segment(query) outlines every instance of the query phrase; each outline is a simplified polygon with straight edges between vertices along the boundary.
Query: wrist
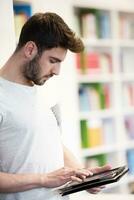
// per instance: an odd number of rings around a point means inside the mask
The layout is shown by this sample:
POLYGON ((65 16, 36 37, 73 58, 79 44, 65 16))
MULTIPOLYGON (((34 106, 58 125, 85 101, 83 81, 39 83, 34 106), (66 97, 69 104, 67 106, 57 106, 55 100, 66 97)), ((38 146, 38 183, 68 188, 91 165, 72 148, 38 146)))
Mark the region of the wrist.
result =
POLYGON ((40 187, 45 187, 46 185, 47 179, 47 175, 45 174, 39 174, 38 179, 38 183, 40 187))

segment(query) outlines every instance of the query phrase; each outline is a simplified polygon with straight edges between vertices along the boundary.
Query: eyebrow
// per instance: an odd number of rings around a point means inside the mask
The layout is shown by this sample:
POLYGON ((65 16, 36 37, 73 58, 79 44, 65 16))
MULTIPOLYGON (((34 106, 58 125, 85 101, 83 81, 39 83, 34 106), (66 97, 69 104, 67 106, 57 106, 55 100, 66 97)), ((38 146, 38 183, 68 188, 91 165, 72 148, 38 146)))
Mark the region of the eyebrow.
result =
POLYGON ((51 58, 58 62, 60 62, 63 61, 58 58, 51 56, 49 57, 51 58))

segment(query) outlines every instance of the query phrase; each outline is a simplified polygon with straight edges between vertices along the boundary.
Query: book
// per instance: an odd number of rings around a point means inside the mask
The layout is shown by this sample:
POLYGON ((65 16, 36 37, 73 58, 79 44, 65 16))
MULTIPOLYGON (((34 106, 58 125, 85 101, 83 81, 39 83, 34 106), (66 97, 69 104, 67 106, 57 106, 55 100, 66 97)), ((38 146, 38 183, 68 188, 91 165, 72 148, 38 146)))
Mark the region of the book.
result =
POLYGON ((99 20, 100 34, 100 38, 104 38, 104 39, 112 37, 111 36, 111 28, 110 23, 111 25, 110 17, 109 13, 106 11, 99 11, 99 20))
POLYGON ((128 137, 130 140, 133 139, 134 139, 134 116, 132 115, 133 116, 129 115, 131 116, 126 116, 125 119, 125 127, 126 133, 128 137))
POLYGON ((81 144, 82 148, 88 148, 89 147, 88 136, 88 131, 87 124, 86 120, 81 120, 80 122, 81 136, 81 144))
POLYGON ((106 164, 107 162, 107 155, 105 154, 97 154, 99 155, 94 155, 86 158, 85 165, 87 168, 91 167, 89 168, 93 167, 102 166, 106 164))
POLYGON ((121 13, 119 17, 119 24, 120 30, 119 28, 120 32, 119 30, 119 36, 123 39, 133 39, 134 37, 134 16, 133 14, 125 13, 121 13))
POLYGON ((15 28, 15 32, 17 40, 19 39, 19 36, 22 28, 24 24, 27 20, 27 17, 25 13, 21 13, 19 14, 15 14, 14 17, 15 28))
POLYGON ((89 147, 91 148, 102 145, 103 141, 102 140, 102 127, 101 120, 91 120, 93 119, 89 120, 87 123, 88 129, 88 139, 89 147))
POLYGON ((102 129, 103 133, 103 142, 105 145, 114 144, 115 142, 115 137, 116 139, 115 134, 115 124, 114 119, 108 118, 102 120, 104 121, 101 123, 103 123, 102 127, 103 131, 102 129))
POLYGON ((88 12, 90 13, 86 13, 82 15, 82 20, 81 18, 82 24, 82 36, 85 38, 95 39, 97 37, 96 30, 96 16, 92 13, 88 12))
POLYGON ((88 52, 86 56, 87 56, 87 62, 88 74, 93 74, 101 72, 100 71, 99 55, 97 52, 88 52))
POLYGON ((121 53, 121 58, 120 56, 121 63, 121 67, 123 72, 126 73, 133 73, 134 71, 133 65, 133 61, 134 49, 132 48, 126 48, 122 50, 121 53))
POLYGON ((112 68, 112 59, 110 54, 103 52, 99 54, 99 59, 100 69, 101 73, 106 73, 104 74, 108 73, 112 73, 113 69, 112 68))
POLYGON ((13 7, 14 13, 15 29, 16 36, 16 40, 18 41, 21 29, 22 29, 22 27, 29 17, 31 16, 32 12, 31 5, 27 3, 14 3, 13 7))
POLYGON ((90 109, 89 94, 89 87, 87 85, 81 84, 80 83, 79 90, 79 105, 80 111, 89 111, 90 109))
POLYGON ((129 168, 129 172, 130 174, 134 174, 134 149, 131 149, 127 151, 127 161, 129 168))
POLYGON ((126 82, 123 86, 123 90, 124 102, 123 100, 124 105, 129 107, 134 106, 134 84, 131 82, 127 83, 126 82))

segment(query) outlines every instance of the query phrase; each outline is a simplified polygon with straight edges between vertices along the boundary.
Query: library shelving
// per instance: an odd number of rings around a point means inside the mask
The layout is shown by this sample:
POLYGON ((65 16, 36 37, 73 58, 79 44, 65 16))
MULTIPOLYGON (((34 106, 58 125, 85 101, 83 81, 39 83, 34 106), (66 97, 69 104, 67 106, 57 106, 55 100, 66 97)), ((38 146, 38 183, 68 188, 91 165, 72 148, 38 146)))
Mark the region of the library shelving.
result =
POLYGON ((32 6, 30 1, 28 1, 24 0, 26 1, 16 0, 14 2, 13 0, 13 5, 14 17, 15 31, 16 39, 16 43, 17 43, 19 38, 20 32, 22 28, 22 27, 29 17, 31 16, 32 12, 32 6))
MULTIPOLYGON (((134 50, 134 12, 132 6, 126 7, 122 7, 123 4, 120 0, 120 3, 117 2, 110 5, 110 1, 106 1, 103 5, 102 0, 100 4, 95 0, 91 0, 85 1, 81 0, 72 0, 71 7, 73 6, 73 16, 75 19, 75 25, 77 32, 82 38, 85 45, 85 51, 77 56, 76 61, 77 82, 78 116, 78 127, 79 131, 78 138, 81 155, 83 161, 88 166, 102 165, 108 162, 114 167, 125 164, 130 168, 130 174, 110 189, 107 190, 110 192, 134 192, 134 166, 133 162, 134 146, 134 129, 133 125, 134 111, 134 107, 133 103, 134 99, 134 78, 133 74, 134 70, 132 66, 134 50), (82 136, 86 135, 86 139, 87 140, 82 136)), ((31 15, 31 11, 28 12, 24 9, 19 15, 17 20, 22 23, 31 15), (23 19, 19 20, 23 15, 23 19)), ((32 9, 32 0, 15 0, 14 4, 25 5, 32 9)), ((39 2, 33 1, 36 5, 41 3, 39 2)), ((44 9, 45 11, 47 4, 50 2, 46 2, 44 9)), ((17 31, 17 39, 20 31, 17 31)), ((17 16, 17 11, 15 12, 15 5, 14 7, 14 11, 17 16)))
POLYGON ((88 167, 109 163, 113 166, 127 165, 129 168, 129 174, 120 182, 111 187, 105 192, 133 193, 134 183, 133 176, 134 178, 134 74, 133 62, 134 48, 134 13, 132 9, 106 6, 95 4, 89 2, 85 3, 81 1, 77 1, 74 5, 73 8, 75 19, 75 25, 77 33, 80 35, 85 45, 84 51, 76 56, 77 89, 78 105, 78 121, 81 155, 82 160, 88 167))

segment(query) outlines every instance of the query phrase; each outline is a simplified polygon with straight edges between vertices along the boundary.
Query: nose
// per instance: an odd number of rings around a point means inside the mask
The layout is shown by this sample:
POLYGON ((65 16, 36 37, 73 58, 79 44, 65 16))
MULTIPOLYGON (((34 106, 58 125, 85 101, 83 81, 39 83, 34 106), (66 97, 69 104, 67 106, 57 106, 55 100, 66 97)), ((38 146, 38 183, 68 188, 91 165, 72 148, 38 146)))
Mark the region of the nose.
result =
POLYGON ((59 75, 60 71, 60 64, 56 64, 53 69, 52 72, 54 75, 59 75))

